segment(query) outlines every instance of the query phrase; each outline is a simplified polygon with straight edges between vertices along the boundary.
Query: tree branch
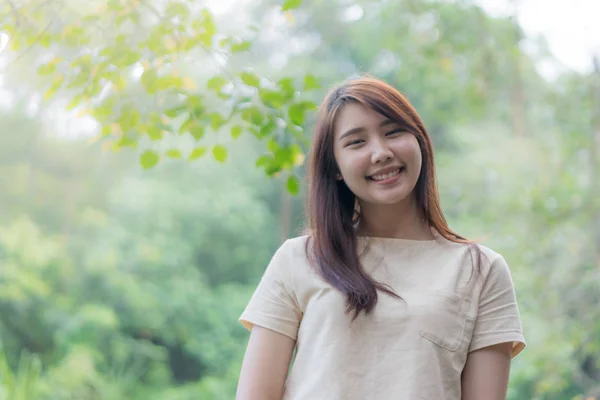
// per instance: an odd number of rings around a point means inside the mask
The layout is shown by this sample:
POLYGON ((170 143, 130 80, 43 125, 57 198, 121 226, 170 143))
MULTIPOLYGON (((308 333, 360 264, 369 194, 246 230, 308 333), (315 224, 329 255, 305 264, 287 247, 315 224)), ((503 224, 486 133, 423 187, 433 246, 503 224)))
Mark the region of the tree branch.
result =
POLYGON ((34 42, 26 49, 17 56, 12 62, 7 65, 3 72, 7 71, 15 64, 27 54, 38 42, 41 37, 47 32, 51 25, 52 25, 53 21, 50 21, 46 26, 37 36, 34 42))
MULTIPOLYGON (((4 19, 0 23, 1 26, 10 15, 14 15, 17 28, 20 28, 21 21, 27 22, 29 25, 33 25, 27 20, 26 15, 22 14, 20 10, 26 7, 26 5, 16 6, 13 0, 7 0, 12 10, 12 13, 7 14, 4 19)), ((36 11, 43 6, 57 0, 43 0, 32 9, 31 12, 35 12, 36 11)))
POLYGON ((17 8, 14 3, 13 0, 8 0, 8 4, 9 4, 15 17, 15 23, 17 27, 20 27, 20 15, 17 8))

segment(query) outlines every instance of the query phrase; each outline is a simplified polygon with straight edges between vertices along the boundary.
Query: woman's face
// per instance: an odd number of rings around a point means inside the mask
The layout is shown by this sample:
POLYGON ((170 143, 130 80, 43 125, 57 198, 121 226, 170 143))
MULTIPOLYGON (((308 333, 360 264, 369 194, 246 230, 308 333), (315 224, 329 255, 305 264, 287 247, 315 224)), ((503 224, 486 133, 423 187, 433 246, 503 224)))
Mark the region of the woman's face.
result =
POLYGON ((422 160, 420 148, 416 137, 397 124, 373 110, 358 103, 351 102, 344 105, 337 115, 334 125, 334 154, 342 179, 358 199, 359 203, 389 205, 398 203, 410 198, 421 171, 422 160))

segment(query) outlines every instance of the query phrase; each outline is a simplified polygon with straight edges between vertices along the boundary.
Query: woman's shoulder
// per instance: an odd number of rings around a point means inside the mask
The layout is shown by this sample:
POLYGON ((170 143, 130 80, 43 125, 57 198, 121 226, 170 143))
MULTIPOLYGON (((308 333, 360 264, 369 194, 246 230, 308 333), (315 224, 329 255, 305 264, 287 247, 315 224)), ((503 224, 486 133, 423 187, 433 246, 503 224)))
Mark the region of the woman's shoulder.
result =
POLYGON ((306 245, 310 238, 310 234, 303 234, 297 236, 291 237, 285 240, 284 244, 286 243, 291 246, 299 247, 304 246, 306 245))
POLYGON ((500 252, 486 244, 482 244, 481 242, 471 242, 467 243, 461 242, 456 242, 446 239, 441 238, 439 244, 436 248, 447 254, 449 256, 453 255, 457 257, 467 256, 478 266, 478 270, 485 276, 494 269, 501 273, 499 270, 509 271, 509 268, 504 257, 500 252))
POLYGON ((277 268, 281 269, 281 274, 286 277, 290 281, 294 291, 300 302, 304 295, 302 295, 319 284, 320 279, 316 269, 311 261, 310 252, 310 235, 301 235, 289 238, 283 242, 275 254, 273 264, 277 264, 277 268))
POLYGON ((488 246, 480 243, 474 243, 474 247, 475 245, 479 251, 491 262, 493 262, 498 259, 503 257, 499 252, 488 246))
POLYGON ((511 274, 510 268, 503 255, 494 249, 483 244, 477 243, 476 246, 480 253, 481 266, 483 275, 489 278, 489 277, 510 276, 511 274))
POLYGON ((450 251, 468 251, 472 253, 475 252, 485 260, 491 262, 504 257, 501 254, 492 248, 477 241, 464 242, 460 241, 454 241, 444 238, 440 236, 436 238, 437 240, 436 247, 450 251))
POLYGON ((296 257, 301 256, 306 254, 307 247, 309 243, 310 237, 309 235, 301 235, 286 239, 281 245, 278 250, 278 252, 284 252, 286 255, 296 257))
POLYGON ((273 259, 277 259, 279 263, 284 264, 285 268, 293 270, 296 273, 309 270, 310 264, 310 248, 309 250, 310 242, 310 235, 302 235, 300 236, 292 237, 285 240, 280 246, 274 254, 273 259))

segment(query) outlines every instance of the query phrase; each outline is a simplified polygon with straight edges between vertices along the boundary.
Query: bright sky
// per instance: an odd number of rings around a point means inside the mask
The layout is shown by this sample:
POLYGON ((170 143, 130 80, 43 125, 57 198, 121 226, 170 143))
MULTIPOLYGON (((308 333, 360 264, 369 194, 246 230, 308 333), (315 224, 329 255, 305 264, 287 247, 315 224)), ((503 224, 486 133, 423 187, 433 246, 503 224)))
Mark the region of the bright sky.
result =
MULTIPOLYGON (((600 58, 600 0, 472 0, 476 3, 481 5, 490 15, 497 16, 513 15, 517 3, 519 20, 527 36, 533 37, 541 35, 545 37, 552 53, 566 68, 574 69, 580 72, 588 72, 592 66, 592 55, 597 54, 600 58)), ((250 3, 254 0, 222 0, 218 2, 211 4, 211 8, 220 13, 230 13, 244 3, 250 3)), ((553 75, 553 71, 541 70, 543 74, 549 77, 553 75)), ((307 3, 311 0, 303 0, 307 3)))
POLYGON ((583 72, 592 69, 592 57, 595 53, 600 58, 600 0, 478 0, 477 2, 483 6, 490 15, 503 15, 512 14, 514 10, 514 3, 518 3, 518 13, 520 23, 527 35, 542 35, 546 37, 551 51, 565 66, 583 72))
MULTIPOLYGON (((556 62, 540 63, 539 67, 542 74, 548 78, 554 77, 560 70, 565 68, 574 69, 580 72, 587 72, 591 70, 593 54, 600 57, 600 0, 472 0, 483 7, 490 15, 497 16, 513 15, 517 3, 519 20, 527 36, 532 37, 541 35, 545 37, 552 53, 558 59, 559 67, 556 62)), ((223 13, 244 18, 240 11, 245 3, 250 3, 256 0, 220 0, 211 4, 210 8, 219 14, 223 13)), ((10 104, 10 97, 0 90, 0 106, 10 104)), ((0 33, 0 52, 6 44, 8 38, 0 33)), ((73 116, 67 118, 63 115, 59 120, 66 123, 74 118, 73 116)), ((83 120, 77 117, 79 124, 77 131, 81 131, 83 120)), ((89 118, 89 128, 93 130, 94 123, 89 118)), ((0 73, 0 85, 3 78, 0 73)), ((459 0, 445 0, 449 1, 461 1, 459 0)), ((70 130, 65 127, 65 132, 70 130)), ((312 0, 303 0, 307 2, 312 0)))
MULTIPOLYGON (((514 3, 518 4, 518 13, 520 22, 527 35, 542 35, 546 37, 551 51, 565 66, 582 72, 590 70, 591 66, 592 55, 597 54, 600 58, 600 0, 474 0, 493 16, 513 15, 514 3)), ((214 11, 227 13, 240 6, 240 3, 247 3, 253 0, 221 0, 217 3, 213 3, 211 7, 214 11)), ((5 46, 7 37, 0 35, 0 50, 5 46)))

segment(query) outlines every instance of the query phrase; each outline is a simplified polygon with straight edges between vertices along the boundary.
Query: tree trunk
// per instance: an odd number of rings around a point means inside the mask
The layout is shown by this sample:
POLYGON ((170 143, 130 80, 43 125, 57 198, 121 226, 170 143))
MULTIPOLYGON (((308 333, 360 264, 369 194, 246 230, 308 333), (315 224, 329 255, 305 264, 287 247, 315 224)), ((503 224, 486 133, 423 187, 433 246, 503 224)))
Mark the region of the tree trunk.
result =
MULTIPOLYGON (((592 267, 600 270, 600 176, 599 172, 600 166, 599 160, 600 156, 600 57, 596 56, 593 60, 594 70, 592 77, 592 97, 593 111, 591 128, 590 165, 590 191, 589 191, 591 211, 591 221, 592 247, 590 252, 592 267)), ((598 357, 593 355, 588 355, 581 365, 581 369, 585 375, 592 383, 585 394, 585 398, 596 398, 600 396, 600 366, 598 357)))
POLYGON ((596 268, 600 268, 600 176, 599 172, 600 166, 599 160, 600 146, 600 55, 593 58, 594 72, 594 94, 594 111, 591 135, 590 164, 591 170, 590 174, 591 184, 590 191, 592 211, 592 220, 594 236, 594 255, 593 264, 595 264, 596 268))
POLYGON ((281 195, 280 221, 281 243, 289 238, 291 228, 292 210, 292 201, 291 196, 287 189, 287 187, 284 182, 281 195))
POLYGON ((522 34, 518 19, 518 0, 513 1, 514 6, 513 21, 515 39, 514 44, 514 54, 512 55, 513 63, 513 77, 511 89, 511 113, 513 129, 515 133, 518 137, 524 137, 526 133, 525 110, 525 103, 522 73, 522 55, 519 46, 522 38, 522 34))

